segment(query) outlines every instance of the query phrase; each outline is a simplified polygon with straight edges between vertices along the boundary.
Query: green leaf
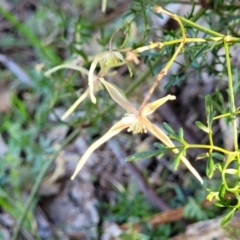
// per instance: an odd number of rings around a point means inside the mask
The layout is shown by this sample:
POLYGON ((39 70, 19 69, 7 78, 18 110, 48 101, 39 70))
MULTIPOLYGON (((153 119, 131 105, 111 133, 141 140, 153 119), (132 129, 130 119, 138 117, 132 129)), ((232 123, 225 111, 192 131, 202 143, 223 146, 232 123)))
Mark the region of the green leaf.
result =
POLYGON ((181 157, 185 151, 185 149, 183 149, 176 155, 175 155, 173 163, 173 166, 175 170, 177 169, 181 160, 181 157))
POLYGON ((215 166, 215 168, 219 170, 221 173, 222 171, 222 167, 220 163, 216 163, 215 166))
POLYGON ((214 115, 215 115, 215 112, 213 110, 212 100, 210 96, 211 95, 207 95, 205 98, 205 104, 206 114, 207 118, 208 128, 211 128, 212 123, 214 115))
POLYGON ((212 157, 213 157, 221 161, 225 161, 225 156, 222 154, 215 152, 212 153, 212 157))
POLYGON ((207 195, 206 199, 210 201, 214 200, 213 199, 213 198, 217 198, 218 196, 218 192, 211 192, 211 191, 212 190, 206 189, 209 191, 210 191, 210 193, 207 195))
POLYGON ((203 220, 207 218, 206 214, 201 207, 201 206, 195 199, 190 197, 189 199, 188 197, 188 202, 184 208, 184 216, 189 219, 192 219, 203 220))
POLYGON ((208 47, 208 45, 204 45, 201 47, 200 48, 195 54, 194 59, 195 60, 203 55, 203 53, 208 47))
POLYGON ((175 133, 173 129, 165 122, 164 121, 163 126, 168 133, 175 135, 175 133))
POLYGON ((159 153, 161 154, 159 154, 155 156, 159 159, 166 153, 164 152, 159 153))
POLYGON ((208 158, 209 157, 209 153, 202 153, 198 155, 197 154, 196 160, 205 159, 203 158, 208 158))
POLYGON ((153 151, 148 151, 137 153, 127 157, 126 160, 127 161, 137 161, 142 159, 149 158, 153 156, 159 155, 161 152, 158 150, 151 150, 153 151))
POLYGON ((184 140, 184 133, 182 128, 179 128, 178 135, 180 138, 180 139, 184 140))
POLYGON ((214 0, 213 3, 214 12, 215 11, 217 11, 218 6, 220 2, 219 0, 214 0))
POLYGON ((210 156, 209 156, 206 170, 206 174, 210 180, 212 178, 215 168, 213 159, 212 158, 211 153, 210 156))
POLYGON ((191 62, 190 66, 196 69, 200 68, 200 66, 198 62, 197 61, 196 59, 195 61, 191 62))
POLYGON ((154 146, 159 149, 162 150, 166 149, 166 147, 162 144, 157 142, 153 144, 155 145, 154 146))
POLYGON ((223 226, 229 222, 232 218, 236 210, 236 208, 234 208, 227 214, 226 214, 224 218, 223 218, 221 222, 221 226, 223 226))
POLYGON ((205 106, 207 118, 209 116, 211 111, 212 111, 212 103, 211 98, 208 94, 206 97, 205 95, 205 106))
POLYGON ((219 195, 218 193, 219 199, 223 202, 225 202, 224 195, 225 197, 226 190, 226 186, 223 184, 222 183, 220 190, 219 191, 219 195))
POLYGON ((207 133, 211 132, 210 131, 208 127, 206 126, 201 122, 200 121, 196 121, 195 123, 198 128, 203 131, 207 133))
POLYGON ((230 174, 237 174, 238 172, 238 170, 236 169, 229 169, 225 170, 225 173, 230 174))
POLYGON ((218 201, 213 204, 216 205, 218 207, 226 207, 224 203, 223 205, 221 201, 218 201))

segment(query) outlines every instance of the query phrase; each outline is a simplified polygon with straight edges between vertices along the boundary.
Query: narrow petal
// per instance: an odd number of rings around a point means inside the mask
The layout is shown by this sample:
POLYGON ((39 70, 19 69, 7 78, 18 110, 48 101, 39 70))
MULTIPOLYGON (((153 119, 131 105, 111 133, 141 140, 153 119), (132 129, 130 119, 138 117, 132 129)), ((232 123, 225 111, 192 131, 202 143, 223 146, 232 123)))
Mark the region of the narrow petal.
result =
POLYGON ((100 138, 89 147, 80 160, 76 168, 74 173, 71 178, 71 180, 73 180, 84 165, 88 159, 91 154, 99 147, 104 143, 114 136, 116 135, 124 129, 128 127, 129 127, 129 123, 125 121, 122 119, 112 126, 112 128, 100 138))
MULTIPOLYGON (((74 64, 68 63, 67 63, 55 67, 51 69, 46 72, 45 71, 45 76, 50 77, 50 75, 54 72, 58 71, 60 69, 65 69, 63 68, 72 69, 81 72, 82 74, 89 75, 89 71, 82 67, 74 64)), ((63 116, 61 119, 63 120, 67 118, 74 110, 89 94, 89 89, 87 89, 80 98, 78 98, 76 102, 71 106, 63 116)), ((91 78, 96 79, 96 77, 93 73, 91 78)))
MULTIPOLYGON (((167 135, 159 128, 154 124, 151 123, 148 119, 144 118, 144 123, 147 129, 148 130, 155 136, 163 143, 168 147, 172 147, 171 148, 175 146, 167 135)), ((203 180, 199 174, 187 159, 183 156, 181 156, 181 159, 182 161, 189 170, 200 182, 201 183, 203 183, 203 180)), ((179 153, 179 150, 177 149, 172 149, 172 150, 175 154, 179 153)))
MULTIPOLYGON (((198 179, 201 184, 203 184, 203 180, 202 178, 196 170, 191 164, 188 160, 188 159, 183 156, 181 156, 181 160, 192 174, 198 179)), ((176 154, 180 152, 176 149, 175 149, 172 151, 176 154)))
POLYGON ((115 57, 119 59, 120 61, 125 62, 123 57, 121 53, 116 51, 111 52, 115 55, 115 57))
POLYGON ((112 84, 109 83, 102 78, 99 78, 99 79, 106 88, 112 98, 112 99, 129 112, 133 113, 137 113, 137 111, 127 99, 121 92, 117 87, 112 84))
POLYGON ((142 112, 142 115, 145 116, 146 116, 152 113, 159 107, 167 101, 169 100, 173 100, 177 98, 173 95, 168 95, 164 97, 148 104, 145 106, 142 112))
POLYGON ((62 117, 61 120, 65 120, 77 107, 89 94, 90 90, 89 91, 89 87, 74 103, 65 113, 62 117))
POLYGON ((89 73, 89 71, 82 67, 74 64, 68 63, 64 64, 63 64, 55 67, 51 69, 46 72, 45 71, 45 76, 49 77, 52 73, 58 71, 60 69, 64 69, 64 68, 76 70, 86 75, 90 74, 89 73))
POLYGON ((94 94, 94 88, 93 84, 94 80, 94 71, 97 66, 98 62, 101 61, 102 57, 107 53, 103 52, 98 54, 97 54, 92 63, 89 71, 88 80, 90 92, 90 96, 93 103, 96 103, 96 98, 94 94))
POLYGON ((143 117, 142 116, 142 120, 144 124, 148 131, 149 131, 155 136, 163 143, 168 147, 174 147, 174 145, 169 137, 158 127, 154 124, 150 122, 147 118, 143 117))

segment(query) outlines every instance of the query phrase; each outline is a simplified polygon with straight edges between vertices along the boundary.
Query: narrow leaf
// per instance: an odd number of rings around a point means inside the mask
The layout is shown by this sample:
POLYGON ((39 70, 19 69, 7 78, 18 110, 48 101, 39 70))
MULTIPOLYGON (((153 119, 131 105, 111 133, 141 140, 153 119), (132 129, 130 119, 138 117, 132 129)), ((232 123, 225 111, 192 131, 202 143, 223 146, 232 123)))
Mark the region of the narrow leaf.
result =
POLYGON ((219 170, 221 173, 222 171, 222 167, 220 163, 216 163, 215 166, 215 168, 219 170))
POLYGON ((200 121, 196 121, 195 123, 198 128, 203 131, 207 133, 211 132, 210 131, 208 127, 206 126, 201 122, 200 121))
POLYGON ((223 218, 221 222, 221 226, 223 226, 229 222, 232 218, 236 210, 236 208, 234 208, 227 214, 226 214, 224 218, 223 218))
POLYGON ((221 203, 223 202, 218 201, 213 204, 216 205, 218 207, 227 207, 221 203))
POLYGON ((165 153, 166 152, 162 152, 156 156, 159 160, 165 153))
POLYGON ((159 149, 164 150, 162 149, 166 149, 166 148, 163 144, 156 142, 155 144, 154 142, 154 146, 159 149))
POLYGON ((224 155, 216 152, 214 152, 212 153, 212 157, 213 157, 221 161, 224 161, 225 159, 224 155))
POLYGON ((213 115, 213 111, 212 100, 210 96, 211 95, 207 95, 205 98, 205 106, 207 119, 208 127, 211 127, 212 123, 213 115))
POLYGON ((174 159, 173 166, 175 170, 177 169, 180 163, 182 155, 183 155, 183 152, 185 152, 185 149, 184 149, 181 151, 176 155, 175 155, 174 159))
POLYGON ((206 171, 206 175, 207 175, 209 179, 211 179, 214 173, 215 168, 214 167, 214 162, 210 153, 210 157, 209 155, 206 171))
POLYGON ((219 195, 218 193, 219 199, 223 202, 225 202, 224 198, 226 191, 226 186, 223 184, 222 183, 220 190, 219 191, 219 195))
POLYGON ((208 48, 208 45, 204 45, 201 47, 200 48, 198 51, 196 51, 194 58, 195 59, 196 59, 202 56, 204 51, 208 48))
MULTIPOLYGON (((206 199, 210 201, 211 201, 215 198, 217 198, 218 192, 213 192, 209 191, 211 192, 207 195, 206 199)), ((207 189, 208 191, 210 190, 208 189, 207 189)))
POLYGON ((180 139, 184 140, 184 133, 182 128, 179 128, 178 135, 180 138, 180 139))
POLYGON ((153 151, 148 151, 136 153, 132 155, 127 157, 126 160, 127 161, 137 161, 143 159, 149 158, 157 155, 161 153, 160 152, 159 150, 151 150, 153 151))
POLYGON ((165 122, 164 121, 163 126, 167 132, 174 135, 175 134, 174 130, 170 127, 170 125, 165 122))
POLYGON ((228 169, 224 171, 226 172, 224 173, 233 174, 237 174, 238 172, 238 170, 236 169, 228 169))

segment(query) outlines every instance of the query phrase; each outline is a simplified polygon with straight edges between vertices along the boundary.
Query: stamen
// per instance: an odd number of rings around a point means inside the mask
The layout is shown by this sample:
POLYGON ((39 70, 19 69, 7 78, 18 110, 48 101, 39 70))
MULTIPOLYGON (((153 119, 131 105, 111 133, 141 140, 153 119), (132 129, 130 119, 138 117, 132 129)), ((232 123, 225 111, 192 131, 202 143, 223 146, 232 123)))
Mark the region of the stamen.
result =
POLYGON ((128 129, 126 130, 129 132, 133 132, 133 134, 144 133, 148 132, 146 127, 141 121, 141 117, 137 116, 133 114, 125 114, 126 118, 126 120, 130 120, 130 125, 128 129))

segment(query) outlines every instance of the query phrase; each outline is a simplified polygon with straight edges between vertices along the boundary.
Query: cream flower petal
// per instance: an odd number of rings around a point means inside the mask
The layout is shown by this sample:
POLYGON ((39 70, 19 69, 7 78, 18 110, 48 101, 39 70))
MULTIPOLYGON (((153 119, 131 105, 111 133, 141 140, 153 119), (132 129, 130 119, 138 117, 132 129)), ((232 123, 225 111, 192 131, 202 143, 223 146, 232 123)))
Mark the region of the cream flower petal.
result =
POLYGON ((65 120, 77 107, 89 94, 90 90, 89 91, 89 87, 74 103, 65 113, 62 117, 61 120, 65 120))
POLYGON ((101 61, 101 60, 106 53, 107 52, 101 52, 103 53, 98 53, 94 59, 92 63, 90 68, 88 77, 88 81, 90 92, 90 96, 93 103, 96 103, 96 97, 94 95, 94 88, 93 84, 94 80, 94 71, 97 66, 98 62, 101 61))
MULTIPOLYGON (((174 145, 168 136, 159 128, 154 124, 151 123, 148 119, 144 118, 143 119, 143 120, 148 131, 149 131, 155 136, 168 147, 175 147, 174 145)), ((187 159, 183 156, 181 156, 181 160, 189 170, 200 182, 201 183, 203 183, 203 180, 199 174, 187 159)), ((176 149, 171 150, 176 154, 178 154, 180 150, 176 149)))
POLYGON ((144 118, 143 116, 142 121, 146 127, 148 131, 149 131, 155 136, 163 143, 168 147, 175 147, 175 146, 167 135, 158 127, 154 124, 149 121, 145 116, 144 118))
POLYGON ((82 67, 74 64, 68 63, 64 64, 63 64, 55 67, 51 69, 46 72, 45 71, 45 76, 49 77, 52 73, 58 71, 60 69, 64 69, 64 68, 76 70, 86 75, 90 74, 89 73, 89 71, 82 67))
MULTIPOLYGON (((49 77, 52 73, 64 68, 71 69, 81 72, 82 74, 89 75, 89 71, 82 67, 74 64, 69 63, 65 63, 65 64, 60 65, 53 68, 49 70, 45 73, 45 76, 49 77)), ((75 102, 66 112, 62 117, 61 119, 63 120, 67 118, 76 108, 89 94, 90 92, 89 87, 75 102)), ((93 82, 96 78, 96 77, 93 73, 92 78, 94 78, 93 82)), ((93 90, 93 91, 96 90, 96 85, 93 90)))
POLYGON ((123 119, 119 121, 111 127, 111 129, 95 142, 89 147, 80 160, 71 178, 71 180, 73 180, 84 165, 88 159, 91 154, 99 147, 104 143, 114 136, 116 135, 124 129, 128 127, 129 127, 129 121, 125 118, 123 118, 123 119))
POLYGON ((133 113, 137 113, 137 111, 128 100, 120 91, 119 89, 112 84, 109 83, 102 78, 99 78, 99 79, 106 88, 112 98, 112 99, 129 112, 133 113))
POLYGON ((120 61, 125 62, 121 53, 116 51, 111 52, 115 55, 115 57, 119 59, 120 61))
POLYGON ((122 54, 116 51, 109 51, 107 52, 102 52, 97 54, 92 63, 89 72, 89 76, 88 80, 89 84, 90 92, 91 99, 93 103, 96 103, 96 98, 94 95, 93 85, 94 77, 94 71, 98 63, 100 64, 101 70, 104 76, 105 75, 106 75, 111 68, 120 66, 124 64, 125 64, 122 54))
POLYGON ((162 98, 148 104, 143 108, 142 115, 145 116, 152 114, 156 109, 162 105, 167 101, 169 100, 173 100, 177 98, 173 95, 170 95, 170 94, 162 98))

